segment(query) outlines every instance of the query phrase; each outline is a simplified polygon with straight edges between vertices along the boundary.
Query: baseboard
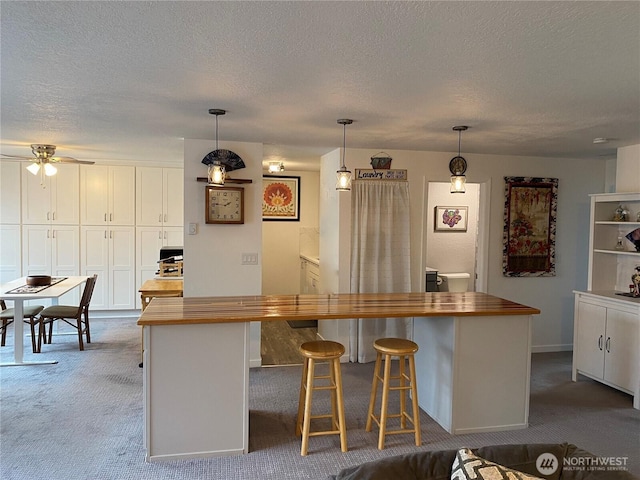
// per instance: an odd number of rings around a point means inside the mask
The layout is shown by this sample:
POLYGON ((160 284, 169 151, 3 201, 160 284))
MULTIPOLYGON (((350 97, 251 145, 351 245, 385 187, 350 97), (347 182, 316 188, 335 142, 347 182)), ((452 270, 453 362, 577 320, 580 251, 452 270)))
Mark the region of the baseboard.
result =
POLYGON ((111 318, 120 318, 118 319, 127 318, 131 318, 138 319, 141 314, 140 310, 89 310, 90 318, 102 318, 106 319, 111 318))

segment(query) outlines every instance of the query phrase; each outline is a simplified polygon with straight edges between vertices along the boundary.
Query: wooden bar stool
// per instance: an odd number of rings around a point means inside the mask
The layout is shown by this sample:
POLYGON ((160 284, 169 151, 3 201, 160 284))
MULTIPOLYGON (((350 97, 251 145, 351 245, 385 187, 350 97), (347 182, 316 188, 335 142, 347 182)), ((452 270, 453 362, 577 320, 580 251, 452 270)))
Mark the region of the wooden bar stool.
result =
POLYGON ((421 445, 420 417, 419 410, 414 355, 418 350, 418 345, 411 340, 396 338, 383 338, 375 340, 373 345, 377 353, 375 367, 366 426, 366 431, 370 433, 373 420, 379 425, 379 432, 378 449, 383 450, 385 441, 385 435, 391 434, 414 433, 416 447, 421 445), (396 390, 400 392, 400 413, 389 415, 388 410, 389 390, 396 390), (374 414, 378 385, 378 381, 382 381, 382 404, 379 418, 374 414), (400 418, 400 428, 395 430, 387 430, 386 422, 390 418, 400 418), (399 357, 399 374, 394 376, 391 375, 391 363, 392 357, 399 357), (406 409, 406 390, 411 390, 412 408, 413 417, 409 415, 406 409), (384 374, 382 377, 380 371, 383 355, 384 357, 384 374), (407 376, 405 362, 408 358, 409 368, 409 373, 407 376), (391 386, 392 380, 399 380, 399 385, 391 386), (413 428, 407 428, 407 420, 411 423, 413 428))
POLYGON ((345 424, 342 382, 340 364, 340 358, 345 352, 344 346, 339 343, 331 341, 313 341, 303 343, 299 348, 300 353, 304 356, 303 372, 301 381, 298 412, 296 426, 296 435, 302 435, 301 456, 307 456, 309 436, 340 434, 341 452, 347 452, 346 428, 345 424), (312 396, 313 390, 329 390, 331 394, 331 414, 319 415, 312 415, 312 396), (311 419, 330 418, 332 430, 310 431, 311 419), (315 368, 317 362, 328 362, 329 371, 327 375, 316 375, 315 368), (315 379, 329 380, 328 385, 315 385, 315 379))

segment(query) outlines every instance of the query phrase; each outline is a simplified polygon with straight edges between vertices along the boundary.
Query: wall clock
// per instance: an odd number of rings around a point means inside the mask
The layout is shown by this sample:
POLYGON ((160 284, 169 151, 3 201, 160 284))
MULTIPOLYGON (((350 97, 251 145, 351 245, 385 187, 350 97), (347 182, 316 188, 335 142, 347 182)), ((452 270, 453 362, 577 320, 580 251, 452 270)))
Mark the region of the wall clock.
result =
POLYGON ((208 185, 206 188, 206 203, 205 207, 206 211, 206 224, 244 224, 244 189, 239 187, 217 187, 208 185))

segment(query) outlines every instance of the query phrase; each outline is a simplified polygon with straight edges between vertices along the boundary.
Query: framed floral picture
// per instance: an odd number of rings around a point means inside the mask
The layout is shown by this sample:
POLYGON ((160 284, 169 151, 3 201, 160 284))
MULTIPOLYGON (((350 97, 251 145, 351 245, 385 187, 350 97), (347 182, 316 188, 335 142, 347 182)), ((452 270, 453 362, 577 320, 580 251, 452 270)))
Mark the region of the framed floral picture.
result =
POLYGON ((434 231, 467 231, 468 210, 468 206, 437 206, 435 209, 435 222, 434 231))
POLYGON ((503 240, 503 275, 515 277, 524 276, 555 276, 555 249, 558 184, 558 179, 554 178, 520 177, 505 177, 505 202, 503 240))
POLYGON ((296 176, 263 176, 262 201, 262 217, 263 221, 300 221, 300 177, 296 176))

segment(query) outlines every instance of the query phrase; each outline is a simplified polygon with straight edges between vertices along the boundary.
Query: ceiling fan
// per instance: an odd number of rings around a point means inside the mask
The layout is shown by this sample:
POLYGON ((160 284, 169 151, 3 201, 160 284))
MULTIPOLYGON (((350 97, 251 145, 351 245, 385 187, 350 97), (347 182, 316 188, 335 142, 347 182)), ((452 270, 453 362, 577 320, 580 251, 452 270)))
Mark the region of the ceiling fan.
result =
POLYGON ((57 163, 94 164, 96 162, 90 161, 79 160, 72 157, 55 156, 56 145, 42 144, 31 144, 32 153, 36 157, 20 156, 14 155, 0 154, 4 158, 15 159, 33 162, 26 168, 34 175, 41 174, 41 184, 44 179, 44 175, 51 176, 57 174, 57 168, 52 164, 57 163))

